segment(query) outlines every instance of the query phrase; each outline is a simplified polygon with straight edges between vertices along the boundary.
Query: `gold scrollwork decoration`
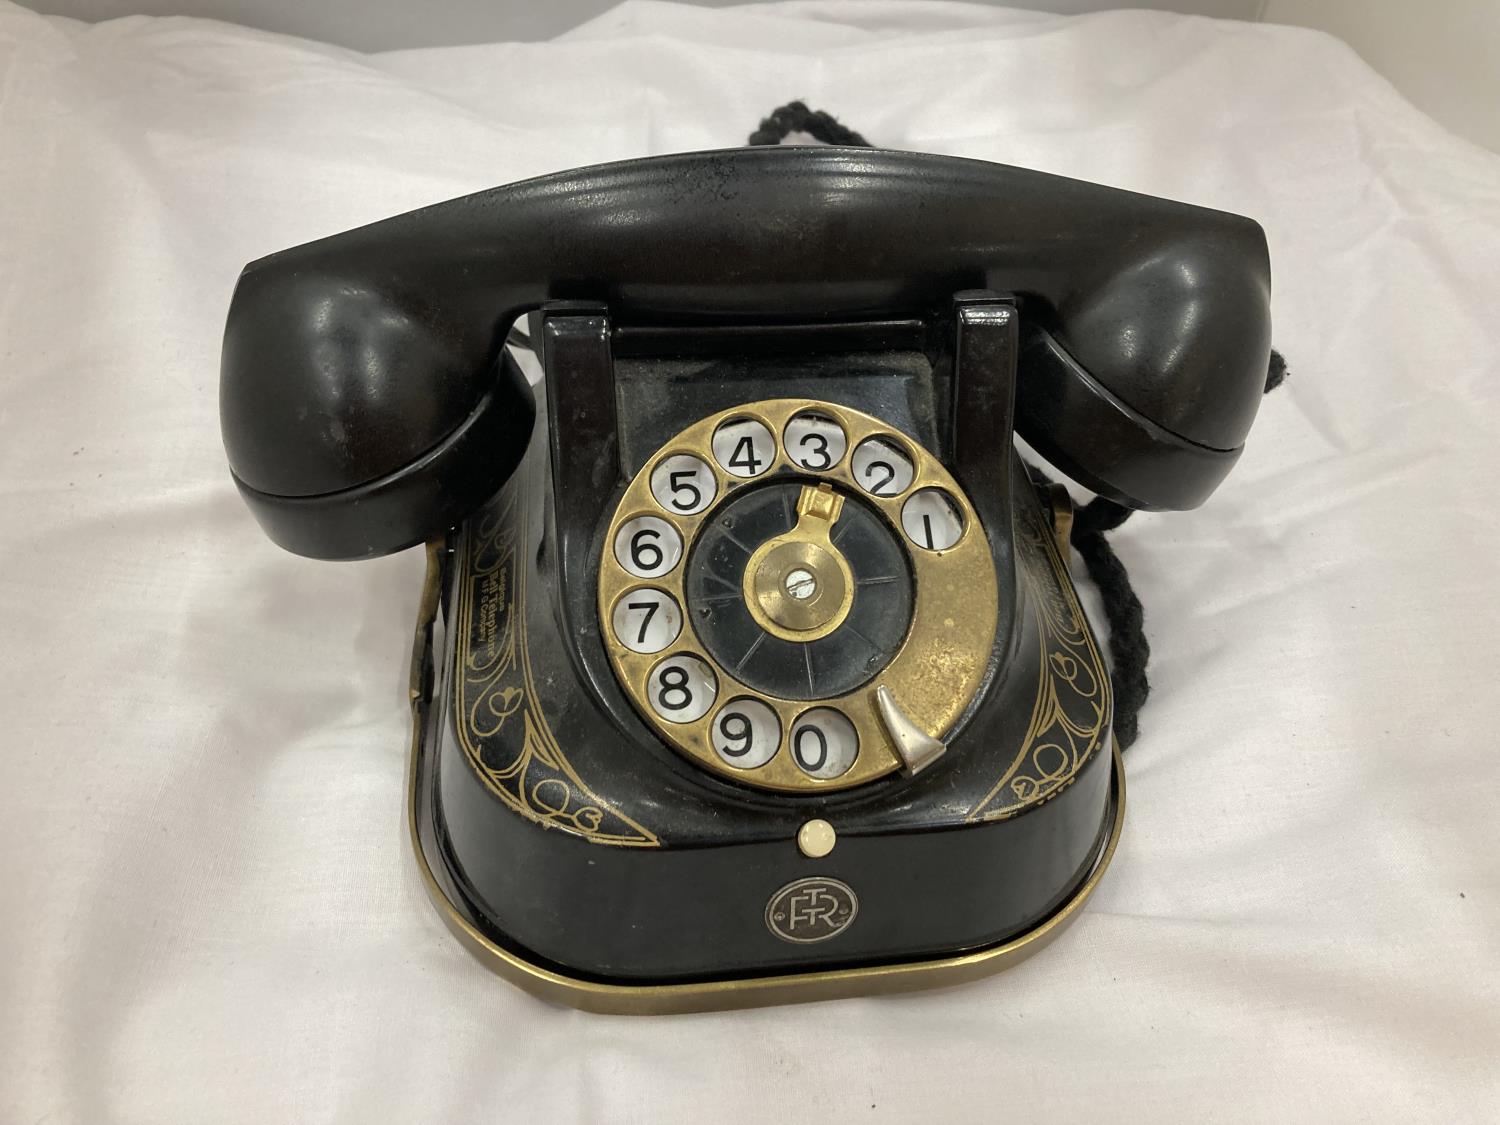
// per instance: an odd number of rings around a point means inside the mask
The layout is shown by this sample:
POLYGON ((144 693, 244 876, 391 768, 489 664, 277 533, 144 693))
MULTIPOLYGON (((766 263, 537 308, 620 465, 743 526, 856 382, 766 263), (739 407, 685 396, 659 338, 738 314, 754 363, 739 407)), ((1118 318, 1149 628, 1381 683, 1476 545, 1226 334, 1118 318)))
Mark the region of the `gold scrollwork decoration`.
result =
POLYGON ((456 623, 458 634, 455 698, 456 734, 468 760, 489 789, 511 809, 533 821, 579 835, 593 842, 618 846, 659 847, 657 836, 601 799, 579 776, 560 747, 538 699, 526 644, 524 565, 516 549, 527 544, 524 503, 530 494, 520 473, 469 529, 461 562, 456 623))
POLYGON ((1067 563, 1036 512, 1018 513, 1015 525, 1020 568, 1035 621, 1040 652, 1040 679, 1030 722, 1020 749, 998 781, 965 818, 971 821, 1002 819, 1051 798, 1072 782, 1084 764, 1105 746, 1112 709, 1110 680, 1074 591, 1067 563), (1050 571, 1056 583, 1043 578, 1050 571))

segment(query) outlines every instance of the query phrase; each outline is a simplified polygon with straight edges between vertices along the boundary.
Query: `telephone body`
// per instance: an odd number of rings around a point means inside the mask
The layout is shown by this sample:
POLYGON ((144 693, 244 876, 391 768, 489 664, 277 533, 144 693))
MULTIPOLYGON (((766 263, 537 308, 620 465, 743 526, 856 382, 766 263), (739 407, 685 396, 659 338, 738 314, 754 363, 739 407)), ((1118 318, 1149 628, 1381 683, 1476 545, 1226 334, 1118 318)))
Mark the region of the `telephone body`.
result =
POLYGON ((221 408, 230 468, 253 513, 276 543, 312 558, 365 558, 426 542, 428 574, 412 663, 413 741, 409 818, 422 876, 449 925, 498 970, 537 993, 596 1011, 665 1011, 848 995, 973 979, 1034 952, 1074 918, 1112 856, 1125 809, 1106 663, 1068 575, 1066 495, 1038 491, 1014 448, 1015 433, 1089 489, 1134 508, 1187 509, 1204 501, 1235 462, 1257 410, 1269 349, 1269 264, 1260 226, 1238 216, 987 162, 879 150, 797 147, 681 154, 580 169, 478 193, 275 254, 245 267, 232 300, 223 353, 221 408), (534 396, 506 340, 523 316, 543 374, 534 396))

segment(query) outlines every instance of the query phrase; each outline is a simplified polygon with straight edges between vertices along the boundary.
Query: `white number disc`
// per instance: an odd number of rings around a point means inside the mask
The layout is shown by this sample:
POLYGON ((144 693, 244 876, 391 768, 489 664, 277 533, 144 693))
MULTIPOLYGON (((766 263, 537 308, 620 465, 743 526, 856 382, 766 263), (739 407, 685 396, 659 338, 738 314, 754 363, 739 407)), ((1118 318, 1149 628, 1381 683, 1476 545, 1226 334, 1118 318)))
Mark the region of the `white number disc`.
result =
POLYGON ((847 443, 843 429, 834 421, 821 415, 808 413, 794 416, 784 430, 784 440, 789 458, 802 468, 813 471, 826 471, 843 459, 847 443))
POLYGON ((702 511, 712 503, 717 491, 717 479, 711 468, 696 456, 680 454, 665 459, 653 471, 650 480, 651 490, 658 503, 671 512, 683 515, 690 515, 702 511))
POLYGON ((955 502, 939 488, 925 488, 917 492, 906 501, 902 508, 901 521, 904 530, 913 543, 928 550, 943 551, 956 544, 963 534, 963 518, 955 502))
POLYGON ((631 651, 648 654, 660 652, 674 642, 681 632, 682 616, 677 602, 666 592, 651 588, 640 588, 623 595, 614 607, 612 624, 617 639, 631 651))
POLYGON ((726 471, 738 477, 745 478, 758 476, 770 467, 776 456, 775 438, 766 426, 755 420, 740 420, 724 424, 715 431, 711 443, 714 457, 726 471))
POLYGON ((852 470, 857 483, 872 495, 886 497, 897 496, 909 487, 915 474, 912 461, 893 443, 877 438, 862 441, 855 449, 852 460, 852 470))
POLYGON ((816 708, 803 713, 792 726, 790 744, 793 761, 805 773, 818 779, 831 779, 842 775, 853 765, 858 753, 858 737, 854 726, 843 714, 833 708, 816 708))
POLYGON ((617 561, 628 573, 641 578, 655 578, 670 572, 681 558, 682 540, 675 528, 669 522, 654 516, 640 516, 628 521, 621 526, 615 538, 614 550, 617 561))
POLYGON ((658 716, 672 723, 687 723, 701 718, 712 707, 717 691, 716 675, 707 664, 693 656, 679 655, 668 658, 655 666, 648 679, 647 688, 650 704, 658 716))
POLYGON ((733 700, 722 708, 712 722, 710 736, 713 747, 723 761, 736 768, 749 769, 764 765, 777 753, 780 739, 780 724, 773 709, 758 700, 743 698, 733 700))

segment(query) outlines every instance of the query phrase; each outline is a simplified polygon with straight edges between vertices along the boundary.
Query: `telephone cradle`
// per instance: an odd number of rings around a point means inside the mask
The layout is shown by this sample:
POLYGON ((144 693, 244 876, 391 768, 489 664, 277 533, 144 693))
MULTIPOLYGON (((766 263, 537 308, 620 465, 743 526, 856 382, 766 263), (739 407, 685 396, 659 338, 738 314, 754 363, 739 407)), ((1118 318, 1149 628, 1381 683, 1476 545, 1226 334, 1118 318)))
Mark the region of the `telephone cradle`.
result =
POLYGON ((878 150, 804 147, 683 154, 573 170, 457 199, 276 254, 245 267, 229 309, 220 405, 230 467, 251 511, 276 543, 311 558, 366 558, 426 542, 427 570, 412 658, 409 827, 422 879, 447 924, 493 968, 536 994, 597 1012, 678 1012, 895 991, 975 980, 1041 949, 1080 913, 1114 855, 1126 808, 1107 664, 1069 575, 1067 492, 1034 484, 1013 435, 1086 488, 1132 508, 1185 509, 1201 504, 1235 463, 1255 414, 1269 354, 1269 266, 1261 228, 1238 216, 986 162, 878 150), (535 394, 516 354, 524 344, 541 367, 535 394))

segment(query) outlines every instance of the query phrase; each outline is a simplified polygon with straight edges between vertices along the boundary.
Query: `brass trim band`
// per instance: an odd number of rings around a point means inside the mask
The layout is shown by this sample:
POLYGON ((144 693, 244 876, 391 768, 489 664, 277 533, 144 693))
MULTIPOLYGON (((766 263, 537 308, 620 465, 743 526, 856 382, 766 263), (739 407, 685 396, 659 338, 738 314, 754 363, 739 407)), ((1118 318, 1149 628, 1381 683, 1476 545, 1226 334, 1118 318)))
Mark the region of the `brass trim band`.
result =
POLYGON ((1112 815, 1108 836, 1091 873, 1057 911, 1033 928, 998 945, 951 957, 874 966, 675 984, 623 984, 592 981, 549 970, 490 940, 462 915, 439 884, 422 845, 418 819, 417 794, 423 707, 414 702, 414 732, 409 776, 408 829, 424 887, 446 925, 488 969, 539 998, 597 1014, 654 1015, 724 1010, 915 991, 973 982, 1013 966, 1045 948, 1079 916, 1114 857, 1124 822, 1127 792, 1117 743, 1114 748, 1112 767, 1112 815))
POLYGON ((432 627, 438 612, 441 570, 438 548, 430 545, 414 645, 411 684, 412 731, 407 784, 407 830, 424 887, 446 925, 493 971, 537 997, 591 1012, 640 1015, 717 1010, 901 992, 958 984, 980 979, 1014 965, 1044 948, 1077 918, 1115 856, 1125 817, 1126 785, 1118 744, 1113 745, 1111 796, 1113 807, 1106 840, 1089 875, 1054 913, 1033 928, 997 945, 949 957, 884 965, 674 984, 624 984, 585 980, 542 967, 493 941, 463 916, 438 880, 423 842, 420 817, 424 735, 431 696, 423 682, 432 627))

